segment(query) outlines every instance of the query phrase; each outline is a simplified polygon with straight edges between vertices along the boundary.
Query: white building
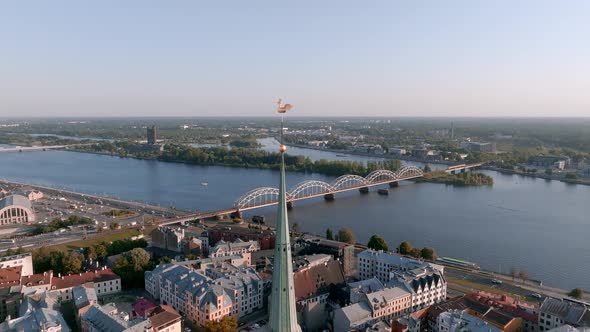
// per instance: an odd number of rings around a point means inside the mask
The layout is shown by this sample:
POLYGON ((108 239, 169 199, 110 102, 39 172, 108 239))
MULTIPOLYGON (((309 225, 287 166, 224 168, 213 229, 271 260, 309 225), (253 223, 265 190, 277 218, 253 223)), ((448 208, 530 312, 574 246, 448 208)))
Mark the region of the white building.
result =
POLYGON ((565 299, 561 300, 547 297, 543 302, 539 310, 538 321, 539 331, 546 331, 557 328, 566 324, 576 327, 584 326, 589 327, 590 325, 590 304, 578 301, 565 299))
POLYGON ((28 276, 33 275, 32 257, 31 253, 27 253, 21 254, 10 256, 0 257, 0 269, 11 267, 22 266, 21 275, 24 276, 28 276))
POLYGON ((105 268, 92 272, 88 272, 64 276, 53 277, 51 280, 51 290, 57 291, 62 301, 72 300, 73 296, 72 289, 77 286, 80 286, 86 283, 91 283, 99 297, 105 295, 117 293, 121 291, 121 280, 119 276, 114 273, 111 269, 105 268))
POLYGON ((213 271, 198 271, 177 263, 171 263, 160 265, 153 270, 145 273, 145 289, 155 298, 160 300, 160 302, 171 306, 196 324, 203 326, 210 320, 219 320, 225 316, 230 315, 237 318, 262 309, 263 305, 263 281, 252 268, 237 268, 226 263, 212 267, 213 271), (218 266, 222 271, 214 271, 218 266), (215 280, 208 276, 215 276, 215 280))
POLYGON ((444 312, 439 315, 437 319, 437 329, 434 331, 441 332, 502 332, 502 330, 488 323, 481 319, 459 310, 449 310, 451 311, 444 312))
POLYGON ((0 331, 13 331, 36 332, 71 332, 60 311, 60 303, 58 294, 51 291, 43 291, 29 296, 24 296, 20 311, 18 318, 8 319, 0 324, 0 331))
POLYGON ((429 266, 406 271, 392 272, 388 286, 396 286, 404 289, 412 295, 412 311, 416 311, 434 304, 442 302, 446 299, 447 291, 447 283, 443 275, 443 273, 429 266))
POLYGON ((393 287, 389 288, 384 288, 379 290, 366 293, 358 297, 359 302, 334 310, 334 327, 335 331, 349 331, 355 329, 362 329, 383 320, 388 321, 410 313, 411 303, 412 298, 410 293, 398 287, 393 287))
MULTIPOLYGON (((209 254, 211 258, 238 255, 255 252, 260 250, 260 244, 256 241, 249 241, 245 242, 238 238, 236 241, 232 242, 219 241, 216 245, 209 250, 209 254)), ((251 265, 251 262, 248 263, 251 265)))
POLYGON ((391 272, 403 272, 425 267, 430 267, 441 272, 441 276, 444 271, 444 267, 440 265, 429 263, 406 257, 401 255, 368 249, 358 254, 357 261, 358 276, 360 280, 370 279, 376 277, 383 283, 389 282, 391 277, 392 277, 391 272))

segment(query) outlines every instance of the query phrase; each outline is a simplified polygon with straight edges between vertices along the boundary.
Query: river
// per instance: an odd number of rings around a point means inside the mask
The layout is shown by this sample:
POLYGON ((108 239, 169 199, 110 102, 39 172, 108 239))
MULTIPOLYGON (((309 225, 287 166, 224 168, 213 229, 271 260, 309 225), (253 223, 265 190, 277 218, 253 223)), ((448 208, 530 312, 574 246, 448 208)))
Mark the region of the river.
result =
MULTIPOLYGON (((328 226, 334 230, 346 226, 352 228, 360 242, 365 243, 372 234, 381 234, 393 247, 406 239, 416 246, 432 246, 441 255, 478 262, 483 268, 506 273, 512 267, 527 271, 529 278, 540 279, 546 284, 566 288, 582 287, 590 290, 590 204, 590 187, 487 171, 495 180, 494 187, 456 187, 439 184, 404 182, 400 187, 392 189, 389 196, 379 196, 374 189, 368 196, 353 192, 338 195, 334 202, 324 202, 321 198, 297 202, 289 214, 291 223, 297 222, 302 230, 323 235, 328 226)), ((168 206, 172 205, 182 209, 207 211, 230 207, 242 193, 259 186, 277 186, 278 176, 277 171, 223 167, 210 167, 168 163, 62 151, 0 153, 0 178, 11 180, 70 189, 76 191, 168 206), (202 186, 200 182, 208 182, 209 186, 202 186)), ((330 181, 334 178, 315 174, 288 173, 288 187, 306 179, 330 181)), ((263 214, 273 222, 275 208, 267 208, 250 213, 263 214)), ((322 151, 301 149, 305 152, 322 153, 322 151)), ((289 152, 298 151, 290 147, 289 152)))

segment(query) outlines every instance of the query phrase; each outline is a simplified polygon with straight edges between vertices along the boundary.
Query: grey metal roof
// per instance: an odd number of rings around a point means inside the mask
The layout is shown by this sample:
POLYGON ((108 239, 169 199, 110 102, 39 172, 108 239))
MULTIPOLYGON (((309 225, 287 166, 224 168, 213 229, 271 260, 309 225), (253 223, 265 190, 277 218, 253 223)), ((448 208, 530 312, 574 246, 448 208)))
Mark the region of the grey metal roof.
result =
POLYGON ((12 206, 16 206, 25 207, 31 209, 31 203, 28 198, 25 197, 21 195, 10 195, 0 200, 0 210, 7 207, 12 206))

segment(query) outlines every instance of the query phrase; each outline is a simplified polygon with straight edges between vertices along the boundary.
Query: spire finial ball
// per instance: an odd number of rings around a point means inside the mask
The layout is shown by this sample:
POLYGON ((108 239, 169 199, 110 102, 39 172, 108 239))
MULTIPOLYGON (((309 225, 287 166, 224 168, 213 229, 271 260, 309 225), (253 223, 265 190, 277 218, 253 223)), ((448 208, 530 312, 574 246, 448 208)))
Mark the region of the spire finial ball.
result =
POLYGON ((286 151, 286 146, 283 144, 281 144, 279 150, 282 154, 283 153, 286 151))

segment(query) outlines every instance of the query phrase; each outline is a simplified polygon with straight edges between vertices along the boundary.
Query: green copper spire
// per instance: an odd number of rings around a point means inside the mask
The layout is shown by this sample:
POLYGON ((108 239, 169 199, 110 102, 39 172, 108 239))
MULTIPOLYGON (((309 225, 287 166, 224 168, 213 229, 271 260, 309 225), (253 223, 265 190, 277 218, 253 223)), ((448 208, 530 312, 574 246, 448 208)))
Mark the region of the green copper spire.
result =
MULTIPOLYGON (((280 148, 281 158, 280 177, 277 218, 276 225, 276 238, 272 282, 272 289, 270 305, 269 331, 274 332, 302 332, 297 320, 296 305, 293 276, 291 250, 287 212, 286 184, 284 155, 286 148, 283 144, 283 119, 281 119, 281 144, 280 148)), ((291 104, 281 105, 281 100, 279 100, 279 113, 284 113, 291 108, 291 104)))

